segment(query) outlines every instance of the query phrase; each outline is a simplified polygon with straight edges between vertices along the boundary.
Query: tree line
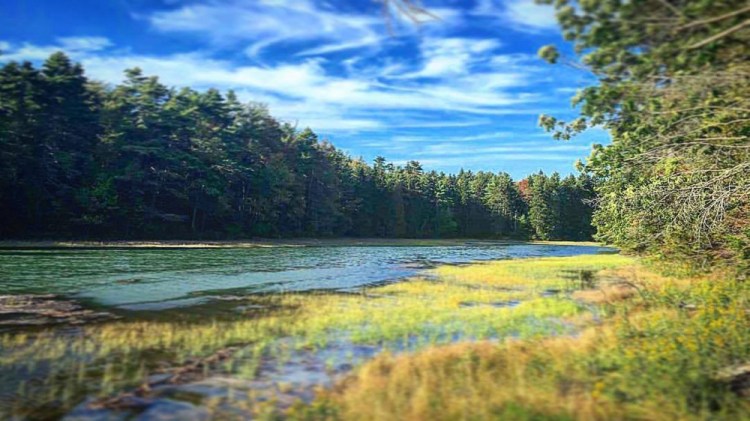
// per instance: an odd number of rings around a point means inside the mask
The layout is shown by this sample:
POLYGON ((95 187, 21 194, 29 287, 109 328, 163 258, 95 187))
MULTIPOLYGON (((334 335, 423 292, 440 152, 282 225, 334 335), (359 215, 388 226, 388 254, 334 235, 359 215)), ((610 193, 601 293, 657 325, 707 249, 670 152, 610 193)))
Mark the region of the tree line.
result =
POLYGON ((175 238, 223 239, 252 237, 339 236, 425 238, 456 237, 566 239, 589 239, 592 234, 591 220, 594 179, 586 175, 564 177, 539 173, 517 182, 505 173, 462 171, 455 175, 423 170, 418 161, 396 166, 379 156, 372 164, 346 155, 309 129, 299 130, 272 117, 263 105, 241 103, 233 92, 169 88, 136 68, 125 71, 124 83, 112 87, 87 79, 82 67, 60 52, 50 56, 39 69, 30 63, 9 62, 0 69, 0 238, 158 239, 175 238))

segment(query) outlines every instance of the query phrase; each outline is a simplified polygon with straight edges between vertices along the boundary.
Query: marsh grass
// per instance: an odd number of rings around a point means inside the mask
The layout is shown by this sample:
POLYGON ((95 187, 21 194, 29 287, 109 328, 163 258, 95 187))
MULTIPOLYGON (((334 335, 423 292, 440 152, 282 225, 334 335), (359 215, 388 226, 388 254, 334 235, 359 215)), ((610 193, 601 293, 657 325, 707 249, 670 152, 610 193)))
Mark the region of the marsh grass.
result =
POLYGON ((322 394, 314 404, 296 407, 290 417, 301 419, 422 420, 497 419, 525 420, 560 419, 604 420, 625 419, 669 420, 750 419, 750 401, 733 392, 730 385, 716 376, 722 369, 750 361, 750 286, 719 274, 709 277, 664 277, 630 259, 618 256, 590 257, 566 259, 541 259, 527 266, 528 261, 496 262, 462 268, 444 267, 437 270, 439 276, 466 283, 512 287, 529 280, 535 289, 568 287, 557 274, 566 270, 589 270, 597 272, 598 289, 574 292, 573 297, 596 307, 603 318, 575 335, 504 340, 500 342, 466 342, 429 348, 413 354, 383 354, 366 364, 332 391, 322 394))
MULTIPOLYGON (((634 259, 617 255, 588 256, 499 261, 471 265, 438 267, 425 277, 363 290, 361 294, 309 293, 265 296, 265 306, 231 317, 191 317, 185 321, 152 319, 115 321, 75 328, 39 330, 0 334, 0 418, 60 416, 88 397, 109 396, 139 386, 152 375, 203 358, 229 346, 238 348, 230 359, 202 368, 206 375, 218 373, 241 379, 257 379, 263 367, 275 364, 281 367, 296 356, 359 344, 383 353, 358 367, 331 391, 322 392, 313 404, 296 406, 285 416, 306 419, 440 420, 449 419, 747 419, 750 407, 716 376, 722 369, 750 361, 750 293, 746 284, 723 277, 664 277, 637 263, 634 259)), ((243 400, 259 418, 280 415, 271 401, 258 405, 252 392, 243 392, 243 400)), ((343 358, 357 367, 364 360, 351 351, 326 356, 325 368, 333 372, 343 358)), ((284 392, 294 386, 282 379, 275 387, 284 392)), ((201 402, 211 410, 220 404, 201 402)), ((257 296, 247 302, 259 305, 257 296)))
MULTIPOLYGON (((576 289, 565 271, 599 271, 623 266, 629 259, 614 254, 581 257, 514 260, 465 266, 441 266, 425 277, 363 290, 360 294, 314 293, 279 294, 265 297, 266 308, 232 317, 217 317, 207 308, 204 321, 194 315, 179 322, 179 314, 170 314, 169 320, 151 319, 116 321, 70 329, 52 329, 0 335, 0 363, 1 393, 10 403, 1 409, 16 415, 61 415, 87 397, 105 397, 147 382, 150 375, 184 365, 230 346, 240 348, 232 358, 216 366, 204 366, 205 374, 216 372, 251 379, 258 375, 259 367, 270 360, 282 365, 297 352, 314 353, 332 344, 364 344, 396 354, 461 341, 499 341, 505 338, 530 339, 572 333, 593 318, 586 306, 565 294, 576 289)), ((252 297, 249 302, 259 304, 259 297, 252 297)))

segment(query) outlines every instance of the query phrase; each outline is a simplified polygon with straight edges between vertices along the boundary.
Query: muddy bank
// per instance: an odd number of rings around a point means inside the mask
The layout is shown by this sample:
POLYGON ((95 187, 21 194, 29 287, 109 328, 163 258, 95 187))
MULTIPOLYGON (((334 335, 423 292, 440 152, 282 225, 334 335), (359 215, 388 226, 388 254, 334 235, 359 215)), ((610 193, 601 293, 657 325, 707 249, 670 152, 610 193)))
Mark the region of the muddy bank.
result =
POLYGON ((76 325, 97 321, 111 320, 119 317, 108 312, 86 309, 77 303, 52 294, 38 295, 24 294, 26 295, 0 295, 0 328, 13 328, 67 324, 76 325))

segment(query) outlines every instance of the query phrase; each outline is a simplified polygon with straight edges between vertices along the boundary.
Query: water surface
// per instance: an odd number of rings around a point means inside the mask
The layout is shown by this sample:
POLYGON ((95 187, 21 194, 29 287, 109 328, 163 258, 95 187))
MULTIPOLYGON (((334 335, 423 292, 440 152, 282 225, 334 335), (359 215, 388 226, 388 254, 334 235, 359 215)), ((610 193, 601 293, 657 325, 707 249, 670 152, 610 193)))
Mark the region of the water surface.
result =
POLYGON ((197 304, 217 296, 316 290, 355 290, 360 287, 397 280, 414 275, 429 265, 444 263, 465 263, 483 260, 590 254, 609 250, 594 246, 524 244, 512 244, 493 242, 471 242, 452 245, 428 246, 338 246, 247 248, 118 249, 78 249, 0 250, 0 294, 53 293, 77 299, 88 300, 98 305, 137 310, 159 309, 197 304))

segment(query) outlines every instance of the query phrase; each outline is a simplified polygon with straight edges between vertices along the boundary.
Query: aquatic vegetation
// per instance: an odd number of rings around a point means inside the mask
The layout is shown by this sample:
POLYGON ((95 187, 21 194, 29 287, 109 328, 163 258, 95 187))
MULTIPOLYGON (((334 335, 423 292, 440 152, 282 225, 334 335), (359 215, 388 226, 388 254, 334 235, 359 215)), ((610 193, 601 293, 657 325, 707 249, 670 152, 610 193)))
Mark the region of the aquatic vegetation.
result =
POLYGON ((599 254, 568 257, 548 257, 532 259, 501 261, 494 261, 463 266, 452 266, 448 265, 437 268, 434 272, 439 277, 486 287, 490 286, 531 288, 535 290, 552 289, 574 290, 579 289, 581 281, 585 274, 595 272, 600 270, 616 268, 633 262, 632 258, 620 255, 599 254))
MULTIPOLYGON (((218 373, 254 380, 262 366, 272 363, 282 365, 300 352, 312 353, 339 344, 367 345, 371 350, 412 351, 462 340, 476 341, 485 340, 498 341, 504 338, 537 338, 573 332, 593 317, 586 306, 569 298, 565 292, 571 284, 570 271, 597 271, 623 265, 631 260, 617 255, 598 255, 575 258, 512 260, 476 265, 440 267, 426 277, 364 289, 357 293, 294 293, 253 296, 222 304, 232 316, 177 320, 169 317, 109 322, 64 330, 54 329, 0 334, 0 372, 3 394, 12 396, 10 407, 15 414, 29 414, 35 411, 64 413, 87 396, 106 397, 151 381, 155 377, 192 364, 207 374, 218 373), (227 347, 233 347, 232 357, 213 364, 195 363, 227 347)), ((345 358, 355 365, 362 361, 354 355, 336 354, 328 359, 327 364, 331 370, 345 358)))
POLYGON ((350 293, 315 292, 251 296, 194 311, 212 315, 175 321, 178 311, 159 317, 120 320, 65 329, 47 329, 0 334, 0 381, 4 411, 17 415, 62 415, 88 397, 100 399, 160 382, 205 381, 229 385, 217 397, 185 397, 216 416, 227 410, 226 403, 258 418, 283 416, 305 419, 463 419, 493 418, 516 419, 735 419, 750 413, 749 403, 738 398, 731 383, 717 374, 750 360, 750 285, 722 278, 676 278, 658 275, 631 258, 615 254, 499 261, 461 266, 440 266, 420 277, 350 293), (320 391, 311 405, 314 387, 296 382, 297 370, 323 385, 340 380, 332 390, 320 391), (341 380, 343 373, 354 368, 353 374, 341 380), (264 384, 262 390, 247 385, 264 384))
MULTIPOLYGON (((738 387, 719 373, 750 360, 750 285, 719 275, 709 278, 668 278, 631 262, 599 273, 599 279, 608 279, 598 293, 577 295, 597 304, 604 319, 573 336, 533 338, 500 342, 467 342, 429 349, 413 354, 384 354, 367 364, 332 391, 324 394, 312 406, 298 406, 291 416, 302 419, 427 420, 480 419, 666 419, 747 419, 750 415, 750 401, 738 394, 738 387), (613 284, 618 284, 620 293, 600 299, 613 291, 613 284)), ((465 278, 473 278, 480 267, 468 267, 464 272, 465 278)), ((440 268, 462 278, 462 268, 440 268)))

